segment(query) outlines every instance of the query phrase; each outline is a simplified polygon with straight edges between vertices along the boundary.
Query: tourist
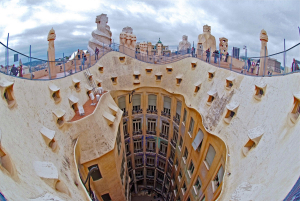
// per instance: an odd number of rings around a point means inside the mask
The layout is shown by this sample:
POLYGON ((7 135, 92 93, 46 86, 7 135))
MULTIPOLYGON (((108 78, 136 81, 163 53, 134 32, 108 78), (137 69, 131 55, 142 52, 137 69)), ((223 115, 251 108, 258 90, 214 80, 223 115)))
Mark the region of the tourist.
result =
POLYGON ((215 50, 214 53, 214 63, 217 63, 217 58, 219 57, 219 53, 218 50, 215 50))
POLYGON ((222 57, 223 55, 220 50, 220 62, 222 61, 222 57))
POLYGON ((291 69, 292 72, 299 70, 299 68, 298 64, 295 59, 294 57, 293 60, 293 61, 291 69))
POLYGON ((247 62, 248 62, 248 67, 247 71, 248 73, 251 66, 251 62, 249 58, 247 62))
POLYGON ((225 62, 229 61, 228 60, 229 55, 228 51, 226 55, 225 62))
POLYGON ((17 76, 18 72, 18 68, 15 67, 15 65, 14 63, 11 69, 10 75, 12 75, 17 76))
POLYGON ((260 59, 258 59, 258 61, 256 63, 257 70, 256 75, 260 74, 259 73, 260 63, 260 59))
POLYGON ((206 51, 206 62, 208 62, 209 64, 210 60, 210 50, 208 48, 206 51))
POLYGON ((99 50, 96 46, 95 53, 95 59, 97 62, 98 58, 99 50))
POLYGON ((79 48, 77 53, 78 57, 78 60, 80 60, 80 52, 79 48))

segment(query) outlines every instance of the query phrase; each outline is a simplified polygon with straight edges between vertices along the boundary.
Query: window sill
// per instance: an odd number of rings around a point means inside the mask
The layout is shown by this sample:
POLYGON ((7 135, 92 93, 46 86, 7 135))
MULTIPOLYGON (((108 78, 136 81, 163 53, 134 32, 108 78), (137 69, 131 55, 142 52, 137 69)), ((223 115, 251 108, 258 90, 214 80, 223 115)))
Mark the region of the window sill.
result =
POLYGON ((190 132, 188 132, 189 137, 192 138, 192 136, 190 132))
POLYGON ((182 147, 178 146, 179 151, 181 152, 181 148, 182 147))
POLYGON ((181 181, 181 177, 179 175, 178 177, 178 181, 180 182, 181 181))
POLYGON ((184 164, 186 164, 186 158, 184 157, 182 157, 184 164))
POLYGON ((195 186, 193 186, 193 188, 195 195, 198 195, 198 193, 195 186))
POLYGON ((208 170, 210 169, 208 164, 205 160, 204 163, 206 167, 207 171, 208 170))
POLYGON ((187 171, 189 178, 191 178, 192 174, 190 170, 187 171))

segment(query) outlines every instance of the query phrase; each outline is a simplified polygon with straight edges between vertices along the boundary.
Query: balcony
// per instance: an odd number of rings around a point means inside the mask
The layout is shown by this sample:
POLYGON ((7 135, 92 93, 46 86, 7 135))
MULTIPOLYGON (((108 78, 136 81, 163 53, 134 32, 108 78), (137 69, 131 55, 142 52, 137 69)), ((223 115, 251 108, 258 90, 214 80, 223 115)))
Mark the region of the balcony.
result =
POLYGON ((128 116, 128 111, 123 111, 122 117, 123 116, 124 117, 128 116))
POLYGON ((158 166, 157 168, 162 171, 164 171, 165 167, 165 164, 162 168, 162 166, 158 166))
POLYGON ((135 164, 136 169, 138 167, 142 167, 143 165, 143 163, 139 164, 135 164))
POLYGON ((161 115, 166 117, 169 118, 170 118, 170 113, 167 113, 163 111, 161 111, 161 115))
POLYGON ((167 141, 168 139, 168 134, 160 133, 160 137, 165 138, 167 141))
POLYGON ((135 148, 134 153, 143 152, 143 149, 136 149, 135 148))
POLYGON ((157 110, 156 109, 154 110, 147 109, 147 113, 153 114, 157 114, 157 110))
POLYGON ((131 154, 130 151, 128 152, 126 152, 126 156, 129 156, 131 154))
POLYGON ((178 126, 180 123, 180 119, 176 118, 176 116, 173 116, 173 120, 178 126))
POLYGON ((136 175, 136 180, 139 180, 144 178, 144 176, 142 175, 136 175))
POLYGON ((124 137, 125 139, 129 137, 129 133, 124 133, 124 137))
POLYGON ((169 158, 168 160, 171 165, 173 165, 173 158, 169 158))
POLYGON ((150 167, 154 167, 156 165, 153 163, 154 164, 150 163, 146 163, 146 166, 150 167))
POLYGON ((140 131, 134 131, 132 132, 134 136, 135 135, 141 135, 142 134, 142 130, 138 130, 140 131))
POLYGON ((146 134, 155 135, 156 135, 156 131, 154 131, 146 130, 146 134))
POLYGON ((159 154, 165 157, 166 157, 166 153, 161 151, 162 150, 159 150, 159 154))
POLYGON ((172 139, 171 140, 171 144, 175 149, 176 147, 176 141, 172 139))
POLYGON ((150 152, 155 153, 156 151, 157 150, 153 149, 146 148, 146 152, 150 152))
POLYGON ((143 110, 141 109, 137 110, 132 110, 132 114, 138 114, 143 112, 143 110))
POLYGON ((163 182, 163 179, 158 177, 157 176, 157 181, 162 182, 163 182))
POLYGON ((146 178, 149 179, 154 179, 154 176, 150 175, 146 175, 146 178))

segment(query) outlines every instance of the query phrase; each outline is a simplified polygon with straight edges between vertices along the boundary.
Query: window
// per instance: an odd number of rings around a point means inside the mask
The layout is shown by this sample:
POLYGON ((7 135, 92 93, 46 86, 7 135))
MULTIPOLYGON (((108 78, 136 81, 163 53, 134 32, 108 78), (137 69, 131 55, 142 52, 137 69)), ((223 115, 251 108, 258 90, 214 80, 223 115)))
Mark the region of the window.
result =
POLYGON ((127 122, 126 120, 123 120, 123 127, 124 137, 129 137, 128 129, 127 122))
POLYGON ((117 83, 117 77, 111 77, 112 82, 115 84, 117 83))
POLYGON ((156 182, 156 189, 160 191, 162 190, 162 184, 156 182))
POLYGON ((175 168, 177 172, 178 164, 178 159, 176 159, 175 162, 175 168))
POLYGON ((178 177, 179 183, 180 181, 182 178, 181 168, 178 175, 178 177))
POLYGON ((189 177, 191 178, 192 175, 194 170, 194 165, 192 161, 193 160, 191 160, 188 170, 189 177))
POLYGON ((102 176, 100 172, 100 170, 97 164, 96 164, 94 165, 93 165, 89 167, 88 168, 89 172, 92 168, 96 168, 91 172, 91 176, 94 182, 95 181, 96 181, 102 178, 102 176))
POLYGON ((158 171, 157 174, 157 179, 162 182, 164 178, 164 174, 158 171))
POLYGON ((182 78, 176 78, 177 82, 177 86, 178 85, 182 82, 182 78))
POLYGON ((205 161, 208 169, 210 168, 208 167, 210 167, 212 163, 216 153, 214 147, 211 145, 209 145, 209 147, 208 151, 206 155, 205 161))
POLYGON ((149 95, 148 96, 148 111, 152 113, 152 112, 156 111, 156 104, 157 96, 152 94, 151 94, 149 95))
POLYGON ((158 163, 158 168, 164 171, 165 167, 165 160, 159 158, 158 163))
POLYGON ((156 75, 156 80, 159 81, 161 80, 162 76, 163 75, 156 75))
POLYGON ((174 147, 176 147, 178 136, 178 130, 175 126, 173 129, 173 136, 171 142, 174 147))
POLYGON ((118 105, 121 110, 125 113, 126 111, 126 101, 125 96, 123 96, 119 98, 118 101, 118 105))
POLYGON ((148 139, 147 142, 147 149, 146 147, 147 151, 154 152, 155 152, 156 144, 156 140, 154 139, 148 139))
POLYGON ((151 156, 147 156, 147 161, 146 162, 148 166, 154 166, 155 164, 155 157, 151 156))
POLYGON ((159 153, 164 156, 166 156, 168 144, 166 142, 162 142, 161 140, 160 144, 160 148, 159 153))
POLYGON ((186 185, 184 181, 182 188, 182 194, 184 195, 187 189, 186 186, 186 185))
POLYGON ((127 160, 127 165, 128 169, 131 169, 132 168, 131 159, 129 157, 127 160))
POLYGON ((177 101, 176 114, 175 119, 176 119, 175 121, 178 125, 180 120, 181 114, 181 109, 182 105, 180 101, 177 101))
POLYGON ((204 135, 201 129, 200 128, 192 144, 193 148, 199 152, 200 152, 200 151, 202 144, 204 135))
POLYGON ((191 201, 189 196, 186 201, 191 201))
POLYGON ((172 172, 172 166, 169 164, 168 163, 167 174, 170 176, 172 172))
POLYGON ((132 99, 133 113, 138 112, 141 108, 141 96, 140 94, 137 94, 133 95, 132 99))
POLYGON ((214 99, 214 96, 210 95, 209 96, 207 102, 208 103, 212 103, 214 99))
POLYGON ((199 175, 193 187, 195 194, 197 195, 200 189, 201 189, 202 183, 199 177, 199 175))
POLYGON ((140 118, 138 119, 134 119, 132 120, 133 124, 133 134, 142 134, 141 127, 141 119, 140 118))
POLYGON ((174 194, 176 197, 176 195, 178 191, 177 185, 175 185, 174 190, 174 194))
POLYGON ((135 166, 137 166, 138 167, 143 165, 143 160, 142 156, 135 156, 135 166))
POLYGON ((134 142, 134 152, 137 152, 142 151, 142 139, 135 139, 134 142))
POLYGON ((169 122, 163 121, 162 122, 161 135, 160 136, 168 140, 169 128, 169 122))
POLYGON ((229 80, 226 79, 226 88, 229 89, 233 86, 233 81, 229 80))
POLYGON ((151 186, 153 189, 154 183, 154 181, 152 180, 147 180, 147 186, 151 186))
POLYGON ((152 119, 148 118, 147 121, 147 134, 156 134, 156 119, 152 119))
POLYGON ((185 124, 186 120, 187 112, 185 108, 184 111, 183 121, 185 124))
POLYGON ((205 196, 203 196, 203 199, 202 197, 201 201, 205 201, 205 196))
POLYGON ((171 148, 171 151, 169 159, 173 162, 175 155, 175 149, 171 148))
POLYGON ((223 166, 220 166, 219 170, 213 181, 213 192, 217 191, 216 190, 220 185, 223 179, 224 173, 224 171, 223 166))
POLYGON ((183 140, 181 135, 180 138, 179 145, 178 145, 180 152, 183 144, 183 140))
POLYGON ((194 126, 194 119, 191 117, 189 128, 189 132, 188 130, 190 137, 192 137, 193 130, 194 126))
POLYGON ((155 174, 154 169, 147 169, 147 175, 145 175, 149 178, 154 178, 154 172, 155 174))
POLYGON ((137 180, 138 179, 144 178, 143 177, 143 169, 137 169, 138 170, 135 170, 137 180))
POLYGON ((101 197, 103 201, 109 201, 113 200, 111 199, 109 194, 108 193, 101 196, 101 197))
POLYGON ((186 146, 185 149, 183 159, 183 160, 185 164, 188 157, 188 151, 186 146))
POLYGON ((120 130, 118 127, 118 130, 116 139, 118 150, 118 154, 120 154, 120 152, 122 144, 121 139, 120 130))
POLYGON ((168 116, 170 116, 171 104, 171 98, 170 98, 166 96, 164 96, 164 102, 163 115, 168 116))
POLYGON ((125 141, 125 146, 126 154, 130 154, 130 148, 129 141, 127 141, 126 143, 125 141))

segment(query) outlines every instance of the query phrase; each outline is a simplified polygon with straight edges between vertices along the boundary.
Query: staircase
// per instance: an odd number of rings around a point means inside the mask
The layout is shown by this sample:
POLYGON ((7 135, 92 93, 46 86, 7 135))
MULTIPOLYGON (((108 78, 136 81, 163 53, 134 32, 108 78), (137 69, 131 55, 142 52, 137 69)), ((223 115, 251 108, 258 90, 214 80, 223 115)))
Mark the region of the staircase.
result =
POLYGON ((97 88, 94 80, 93 79, 92 74, 90 72, 88 67, 84 72, 84 74, 87 80, 90 87, 92 87, 92 91, 95 96, 97 93, 96 88, 97 88))

